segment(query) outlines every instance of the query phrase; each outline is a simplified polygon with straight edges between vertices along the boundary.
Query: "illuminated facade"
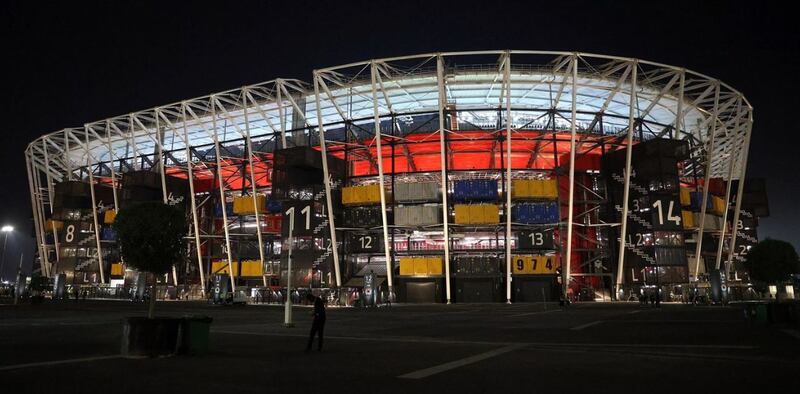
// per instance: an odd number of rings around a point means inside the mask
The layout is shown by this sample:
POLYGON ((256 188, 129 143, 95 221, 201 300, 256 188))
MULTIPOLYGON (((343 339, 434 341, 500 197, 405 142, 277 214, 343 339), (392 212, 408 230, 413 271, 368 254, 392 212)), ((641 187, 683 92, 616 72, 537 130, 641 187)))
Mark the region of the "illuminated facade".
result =
POLYGON ((748 213, 741 206, 744 182, 728 182, 744 178, 754 111, 743 95, 723 82, 685 69, 641 60, 592 54, 517 50, 427 54, 375 60, 315 70, 310 83, 282 78, 48 133, 29 144, 26 154, 41 273, 50 276, 66 272, 75 281, 107 284, 126 275, 109 226, 115 211, 130 201, 158 199, 181 206, 187 212, 187 262, 176 265, 170 282, 194 286, 205 293, 211 276, 228 273, 231 287, 279 287, 286 284, 288 248, 296 252, 293 286, 331 289, 362 287, 364 274, 373 271, 386 289, 406 301, 529 301, 553 298, 553 289, 576 296, 609 297, 647 282, 686 283, 716 269, 735 279, 739 247, 753 241, 739 224, 748 213), (297 197, 303 184, 276 178, 278 171, 292 178, 297 168, 274 162, 281 149, 303 146, 315 150, 323 182, 308 188, 310 198, 297 197), (312 199, 313 217, 288 245, 286 208, 312 199), (661 157, 664 168, 647 173, 648 157, 661 157), (341 172, 331 177, 331 160, 342 164, 341 172), (275 181, 289 185, 276 194, 275 181), (306 256, 301 250, 318 250, 306 256))

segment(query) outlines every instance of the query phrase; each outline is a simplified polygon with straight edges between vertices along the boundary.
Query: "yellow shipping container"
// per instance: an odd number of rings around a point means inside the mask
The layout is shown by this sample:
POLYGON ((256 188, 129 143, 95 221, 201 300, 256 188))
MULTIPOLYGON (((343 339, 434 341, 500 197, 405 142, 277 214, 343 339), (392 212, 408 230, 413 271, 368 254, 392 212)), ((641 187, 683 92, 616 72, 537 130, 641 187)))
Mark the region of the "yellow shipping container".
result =
POLYGON ((512 180, 511 189, 511 194, 512 198, 527 198, 531 194, 530 189, 530 182, 527 180, 512 180))
POLYGON ((351 205, 356 204, 355 193, 355 188, 353 187, 343 187, 342 190, 342 204, 345 205, 351 205))
POLYGON ((539 185, 539 193, 535 196, 538 198, 557 199, 558 195, 557 184, 555 180, 543 180, 537 181, 539 185))
MULTIPOLYGON (((374 204, 380 204, 380 185, 376 184, 372 185, 360 186, 351 186, 342 188, 342 203, 345 205, 374 204)), ((391 195, 387 192, 385 192, 387 202, 391 200, 391 195)))
POLYGON ((443 266, 441 257, 430 257, 426 259, 427 261, 427 270, 429 275, 443 275, 443 266))
POLYGON ((105 211, 103 220, 104 224, 112 224, 114 221, 117 213, 115 209, 110 209, 105 211))
POLYGON ((455 208, 455 224, 470 224, 470 205, 462 204, 456 204, 454 210, 455 208))
POLYGON ((111 266, 111 275, 114 276, 122 276, 124 273, 123 264, 121 263, 113 263, 111 266))
POLYGON ((414 258, 414 274, 420 276, 427 276, 428 272, 428 259, 423 257, 424 258, 414 258))
POLYGON ((363 198, 362 202, 367 204, 374 203, 380 203, 380 185, 376 184, 371 185, 363 186, 363 198))
POLYGON ((512 198, 557 199, 557 185, 555 180, 546 179, 548 180, 512 180, 512 198))
POLYGON ((414 275, 414 268, 415 259, 411 257, 401 257, 399 261, 400 265, 400 275, 407 276, 414 275))
POLYGON ((55 230, 59 231, 63 229, 64 222, 60 221, 51 219, 48 219, 45 224, 45 231, 48 232, 53 232, 53 228, 55 227, 55 230))
POLYGON ((685 210, 682 210, 682 224, 684 229, 691 229, 695 227, 694 221, 694 217, 693 212, 685 210))
POLYGON ((526 256, 516 255, 512 257, 512 272, 515 274, 527 274, 532 273, 531 266, 531 256, 526 256))
POLYGON ((247 196, 235 197, 233 203, 233 210, 234 214, 239 215, 245 215, 256 214, 256 207, 259 213, 264 213, 266 209, 266 197, 263 195, 257 195, 255 198, 255 205, 253 204, 254 200, 252 196, 247 196))
POLYGON ((682 206, 691 206, 691 189, 682 187, 680 189, 680 202, 682 206))
MULTIPOLYGON (((225 260, 221 261, 216 261, 212 262, 212 275, 216 275, 229 274, 228 266, 228 262, 225 260)), ((233 269, 233 276, 239 276, 238 264, 234 262, 232 265, 233 269)))
POLYGON ((499 223, 499 206, 494 204, 484 204, 480 205, 482 213, 480 217, 480 221, 476 222, 482 224, 495 224, 499 223))
POLYGON ((558 260, 557 256, 549 255, 537 255, 532 258, 532 263, 535 259, 535 263, 532 264, 532 272, 538 274, 552 274, 556 272, 558 260))
POLYGON ((727 204, 726 204, 724 199, 716 196, 710 196, 712 197, 713 207, 713 212, 718 215, 723 215, 727 207, 727 204))
POLYGON ((241 277, 259 277, 263 275, 263 266, 259 260, 246 260, 241 262, 241 277))

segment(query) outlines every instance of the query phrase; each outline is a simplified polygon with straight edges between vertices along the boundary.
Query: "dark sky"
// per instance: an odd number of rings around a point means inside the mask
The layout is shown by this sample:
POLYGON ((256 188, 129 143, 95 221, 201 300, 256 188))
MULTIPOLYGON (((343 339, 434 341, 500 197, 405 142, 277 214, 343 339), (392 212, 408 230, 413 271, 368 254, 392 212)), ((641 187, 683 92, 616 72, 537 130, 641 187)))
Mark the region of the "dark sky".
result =
POLYGON ((84 1, 27 1, 2 1, 0 15, 3 73, 0 88, 3 133, 0 178, 0 222, 15 224, 20 230, 10 237, 6 265, 14 267, 23 251, 28 261, 35 245, 30 240, 30 204, 23 152, 28 143, 41 134, 166 103, 281 77, 309 80, 312 69, 368 59, 428 52, 491 49, 528 49, 582 51, 641 58, 691 69, 723 80, 744 93, 756 110, 748 176, 767 176, 772 216, 761 222, 760 235, 788 240, 800 247, 800 234, 794 231, 800 212, 796 207, 799 188, 798 131, 794 117, 800 109, 798 63, 799 24, 785 2, 683 1, 558 1, 554 2, 512 1, 449 2, 423 1, 256 1, 174 2, 84 1))

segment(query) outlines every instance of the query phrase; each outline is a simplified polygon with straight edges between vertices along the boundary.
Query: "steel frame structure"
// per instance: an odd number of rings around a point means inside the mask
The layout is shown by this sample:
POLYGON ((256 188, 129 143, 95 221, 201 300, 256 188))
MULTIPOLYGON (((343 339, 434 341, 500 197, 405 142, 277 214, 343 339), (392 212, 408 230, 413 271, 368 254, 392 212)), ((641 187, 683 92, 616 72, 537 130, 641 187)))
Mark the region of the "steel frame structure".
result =
MULTIPOLYGON (((550 133, 556 145, 556 130, 570 131, 568 209, 565 227, 564 283, 569 283, 573 241, 576 158, 604 143, 628 150, 624 180, 625 196, 630 188, 631 148, 634 142, 652 138, 687 139, 692 147, 692 164, 683 170, 705 178, 744 179, 754 109, 741 93, 721 81, 687 69, 637 59, 586 53, 515 50, 483 51, 433 53, 373 60, 314 70, 311 84, 289 79, 279 79, 144 110, 46 134, 30 143, 25 152, 41 272, 50 276, 53 268, 49 250, 59 248, 46 242, 45 218, 52 209, 53 184, 67 180, 82 180, 90 183, 93 203, 96 183, 110 184, 114 193, 114 208, 118 207, 117 187, 121 173, 139 169, 157 169, 161 175, 163 195, 166 201, 166 175, 180 174, 189 180, 191 199, 190 243, 194 243, 202 285, 206 283, 201 244, 214 236, 201 229, 193 179, 215 177, 220 200, 224 202, 233 188, 225 180, 234 159, 250 170, 242 172, 241 194, 258 195, 254 167, 269 160, 268 142, 274 142, 273 149, 306 144, 319 147, 323 160, 328 213, 333 211, 327 157, 338 145, 353 144, 331 136, 329 131, 356 124, 374 135, 355 143, 363 148, 380 185, 384 183, 385 120, 410 114, 427 113, 437 114, 443 215, 444 257, 449 262, 450 250, 447 187, 447 167, 452 158, 447 135, 459 133, 444 121, 453 108, 482 116, 490 112, 497 113, 492 131, 505 140, 504 190, 511 190, 512 158, 526 156, 530 166, 547 144, 550 133), (533 140, 521 133, 544 117, 552 130, 533 140), (227 147, 237 143, 245 145, 244 157, 233 157, 227 147), (536 141, 533 151, 514 149, 514 142, 536 141), (208 160, 209 146, 215 159, 208 160)), ((381 187, 382 228, 389 289, 393 288, 393 262, 386 211, 387 199, 381 187)), ((335 220, 331 214, 329 225, 336 286, 342 286, 335 220)), ((699 266, 708 188, 704 188, 694 265, 695 277, 699 266)), ((506 299, 511 301, 511 243, 505 239, 506 299)), ((224 236, 230 273, 231 253, 227 214, 223 208, 224 236)), ((621 223, 606 225, 621 225, 620 250, 625 248, 627 203, 625 198, 621 223)), ((511 198, 506 192, 505 211, 505 236, 511 232, 511 198)), ((625 267, 624 253, 620 253, 615 282, 620 287, 625 267)), ((96 209, 93 217, 98 258, 102 258, 96 209)), ((446 300, 451 300, 450 266, 445 264, 446 300)), ((260 258, 264 262, 264 240, 257 230, 260 258)), ((723 233, 715 261, 719 267, 725 238, 723 233)), ((736 201, 733 220, 738 220, 741 201, 736 201)), ((730 245, 726 267, 731 264, 734 245, 730 245)), ((736 242, 736 226, 729 241, 736 242)), ((725 202, 732 197, 729 185, 725 202)))

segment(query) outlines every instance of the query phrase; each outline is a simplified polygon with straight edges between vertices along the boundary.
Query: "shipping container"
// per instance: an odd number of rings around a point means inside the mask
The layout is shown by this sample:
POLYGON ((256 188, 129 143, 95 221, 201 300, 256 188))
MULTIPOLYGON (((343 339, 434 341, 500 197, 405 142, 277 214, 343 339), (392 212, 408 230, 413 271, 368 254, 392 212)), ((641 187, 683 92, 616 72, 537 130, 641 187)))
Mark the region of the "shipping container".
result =
POLYGON ((115 209, 109 209, 104 212, 103 219, 103 223, 106 224, 111 224, 114 222, 117 212, 115 209))
POLYGON ((454 208, 455 210, 455 224, 473 224, 478 225, 495 224, 499 223, 499 206, 494 204, 456 204, 454 208))
POLYGON ((111 266, 111 275, 114 276, 123 276, 124 274, 124 268, 122 263, 112 263, 111 266))
MULTIPOLYGON (((703 192, 691 192, 690 194, 692 211, 696 212, 700 212, 702 206, 703 192)), ((714 209, 712 199, 710 194, 707 199, 706 210, 711 211, 714 209)))
POLYGON ((555 180, 512 180, 511 193, 513 199, 557 199, 558 195, 557 184, 555 180))
MULTIPOLYGON (((380 196, 380 185, 376 184, 371 185, 359 186, 342 187, 342 204, 347 205, 367 205, 380 204, 381 201, 380 196)), ((391 201, 391 194, 386 191, 384 191, 387 202, 391 201)))
POLYGON ((558 223, 560 220, 560 213, 558 205, 556 202, 526 202, 522 203, 517 203, 512 206, 512 221, 516 223, 529 224, 547 224, 558 223))
POLYGON ((47 232, 53 232, 55 228, 56 231, 62 231, 64 225, 63 221, 51 219, 47 219, 45 223, 45 229, 43 229, 47 232))
POLYGON ((257 213, 264 213, 266 210, 266 196, 258 194, 253 199, 253 196, 245 196, 235 197, 233 203, 233 212, 237 215, 251 215, 257 213))
POLYGON ((240 269, 242 277, 259 277, 263 276, 263 266, 260 260, 243 260, 241 263, 241 269, 240 269))
POLYGON ((687 207, 691 206, 692 205, 691 198, 691 189, 687 188, 681 187, 679 192, 680 194, 680 202, 682 206, 687 207))
MULTIPOLYGON (((719 231, 721 228, 721 218, 707 213, 705 216, 705 222, 703 223, 704 231, 719 231)), ((700 218, 701 213, 694 213, 693 222, 696 227, 699 227, 701 224, 700 218)))
MULTIPOLYGON (((216 203, 214 207, 214 213, 215 217, 223 217, 222 206, 220 203, 216 203)), ((232 216, 234 215, 233 208, 233 204, 232 202, 228 202, 226 203, 225 204, 225 212, 227 216, 232 216)))
POLYGON ((434 205, 424 205, 402 206, 398 206, 394 208, 394 224, 400 226, 407 226, 411 227, 416 226, 426 226, 440 224, 442 223, 442 210, 441 205, 436 204, 434 205))
POLYGON ((691 211, 683 210, 682 211, 682 224, 684 229, 691 229, 695 228, 694 215, 691 211))
POLYGON ((415 183, 396 183, 394 187, 394 197, 395 201, 408 203, 413 202, 433 202, 440 201, 441 187, 439 183, 433 182, 419 182, 415 183))
POLYGON ((494 201, 498 199, 498 184, 496 180, 460 180, 454 182, 453 195, 454 201, 461 202, 468 202, 472 201, 476 202, 485 201, 494 201))
POLYGON ((426 276, 443 275, 443 261, 441 256, 435 256, 433 257, 402 257, 399 259, 400 271, 400 275, 405 276, 426 276))
MULTIPOLYGON (((211 275, 225 275, 229 274, 229 266, 227 260, 222 260, 218 261, 212 261, 212 270, 211 275)), ((238 264, 234 261, 231 265, 233 269, 234 276, 239 276, 239 271, 238 264)))
POLYGON ((722 198, 715 196, 708 196, 711 198, 712 204, 712 212, 717 215, 723 215, 727 208, 727 205, 724 198, 722 198))
MULTIPOLYGON (((349 207, 344 210, 344 226, 348 227, 365 228, 370 228, 380 226, 382 225, 382 212, 379 206, 372 206, 368 207, 349 207)), ((391 224, 391 219, 390 212, 387 212, 387 221, 391 224)))

